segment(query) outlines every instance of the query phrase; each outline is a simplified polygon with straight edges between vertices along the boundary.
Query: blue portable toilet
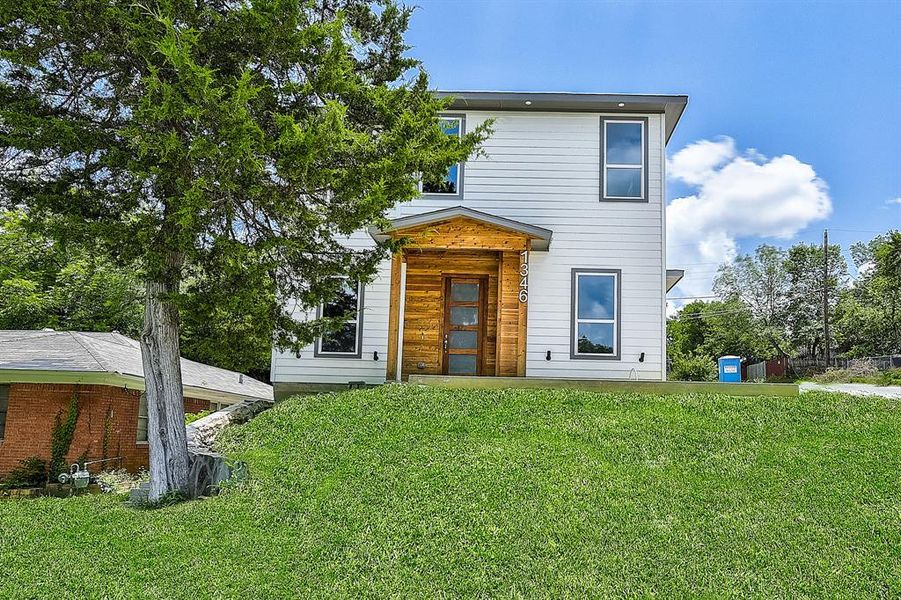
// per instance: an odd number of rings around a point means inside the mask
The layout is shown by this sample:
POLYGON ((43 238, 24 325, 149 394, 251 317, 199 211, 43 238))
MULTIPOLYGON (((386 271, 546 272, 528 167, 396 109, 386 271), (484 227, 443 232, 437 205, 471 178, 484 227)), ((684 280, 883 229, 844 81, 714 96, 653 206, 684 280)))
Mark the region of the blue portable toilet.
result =
POLYGON ((719 372, 719 382, 741 382, 741 358, 737 356, 733 356, 729 355, 718 358, 719 372))

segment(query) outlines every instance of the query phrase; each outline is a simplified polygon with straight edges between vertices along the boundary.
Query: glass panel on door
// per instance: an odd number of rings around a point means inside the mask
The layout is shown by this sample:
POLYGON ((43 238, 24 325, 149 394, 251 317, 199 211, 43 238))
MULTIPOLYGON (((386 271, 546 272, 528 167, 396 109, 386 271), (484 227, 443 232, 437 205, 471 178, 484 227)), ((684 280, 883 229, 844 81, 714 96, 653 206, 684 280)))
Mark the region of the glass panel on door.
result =
POLYGON ((480 375, 484 305, 485 299, 485 281, 479 277, 462 277, 449 277, 446 281, 445 289, 444 326, 444 373, 452 375, 480 375))

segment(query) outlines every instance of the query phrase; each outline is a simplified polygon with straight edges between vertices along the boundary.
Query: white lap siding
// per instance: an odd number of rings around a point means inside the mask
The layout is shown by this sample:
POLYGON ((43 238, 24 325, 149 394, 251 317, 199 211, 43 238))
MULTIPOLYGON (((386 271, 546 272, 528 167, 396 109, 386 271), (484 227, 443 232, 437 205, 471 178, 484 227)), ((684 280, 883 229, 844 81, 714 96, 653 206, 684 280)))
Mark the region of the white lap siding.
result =
MULTIPOLYGON (((395 208, 390 217, 411 215, 459 205, 553 230, 553 238, 548 252, 532 252, 529 284, 527 376, 558 377, 663 379, 664 375, 664 262, 663 115, 635 115, 648 117, 648 202, 600 202, 600 114, 575 113, 469 112, 465 115, 468 129, 494 116, 494 135, 483 145, 487 156, 467 162, 464 175, 464 198, 423 197, 395 208), (621 269, 620 360, 570 359, 571 313, 571 269, 621 269)), ((378 280, 366 288, 362 359, 313 358, 312 346, 298 358, 291 355, 273 355, 273 381, 341 383, 358 379, 372 383, 384 381, 385 372, 390 266, 385 262, 378 280), (380 361, 372 361, 372 351, 379 351, 380 361)), ((355 244, 370 243, 368 235, 362 232, 352 237, 355 244)))
MULTIPOLYGON (((388 311, 390 276, 390 261, 383 261, 379 269, 379 276, 365 288, 363 296, 363 328, 361 357, 315 357, 312 343, 302 350, 299 357, 290 352, 280 352, 273 349, 271 376, 273 384, 284 383, 303 383, 344 384, 354 381, 362 381, 368 384, 384 383, 387 352, 388 311), (378 352, 378 360, 374 360, 374 352, 378 352)), ((351 248, 365 248, 375 245, 372 239, 366 232, 355 232, 346 243, 351 248)), ((303 320, 315 318, 315 310, 308 313, 299 312, 294 317, 303 320)))

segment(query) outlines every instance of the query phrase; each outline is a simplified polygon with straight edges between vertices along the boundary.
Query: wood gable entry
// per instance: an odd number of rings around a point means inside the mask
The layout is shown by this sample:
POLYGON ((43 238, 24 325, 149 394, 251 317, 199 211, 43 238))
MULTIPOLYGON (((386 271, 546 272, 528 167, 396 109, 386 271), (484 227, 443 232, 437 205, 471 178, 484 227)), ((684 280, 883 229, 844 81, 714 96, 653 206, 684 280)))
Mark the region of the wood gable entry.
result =
POLYGON ((526 367, 528 280, 528 263, 530 250, 547 250, 551 235, 549 230, 458 207, 397 219, 386 231, 370 231, 375 239, 403 239, 403 249, 392 258, 386 376, 387 380, 406 380, 410 374, 462 374, 488 376, 524 376, 526 367), (477 293, 479 298, 453 297, 455 291, 477 293), (477 360, 467 359, 467 355, 477 356, 477 360))

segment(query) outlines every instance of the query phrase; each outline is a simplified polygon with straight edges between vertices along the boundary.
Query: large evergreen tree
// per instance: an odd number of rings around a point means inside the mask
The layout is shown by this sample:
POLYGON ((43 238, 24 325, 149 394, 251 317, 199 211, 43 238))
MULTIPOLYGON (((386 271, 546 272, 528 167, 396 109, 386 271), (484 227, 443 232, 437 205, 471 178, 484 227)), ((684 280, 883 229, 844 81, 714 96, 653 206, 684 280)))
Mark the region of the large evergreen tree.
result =
POLYGON ((416 196, 418 173, 437 181, 448 166, 470 156, 485 133, 480 128, 459 139, 445 135, 435 116, 446 105, 429 92, 426 76, 407 55, 403 37, 412 11, 387 0, 375 3, 352 0, 151 0, 131 3, 114 0, 34 0, 2 3, 0 17, 0 204, 20 207, 51 236, 91 242, 105 256, 124 265, 137 265, 146 298, 141 343, 149 408, 152 500, 170 491, 186 491, 188 463, 184 427, 179 351, 180 311, 194 324, 203 320, 191 310, 209 311, 209 305, 181 302, 186 287, 203 291, 213 304, 236 301, 253 307, 254 326, 272 332, 278 345, 299 347, 331 323, 297 323, 291 318, 290 309, 313 307, 336 292, 340 275, 367 281, 388 248, 352 252, 341 244, 343 236, 380 220, 388 207, 416 196))

